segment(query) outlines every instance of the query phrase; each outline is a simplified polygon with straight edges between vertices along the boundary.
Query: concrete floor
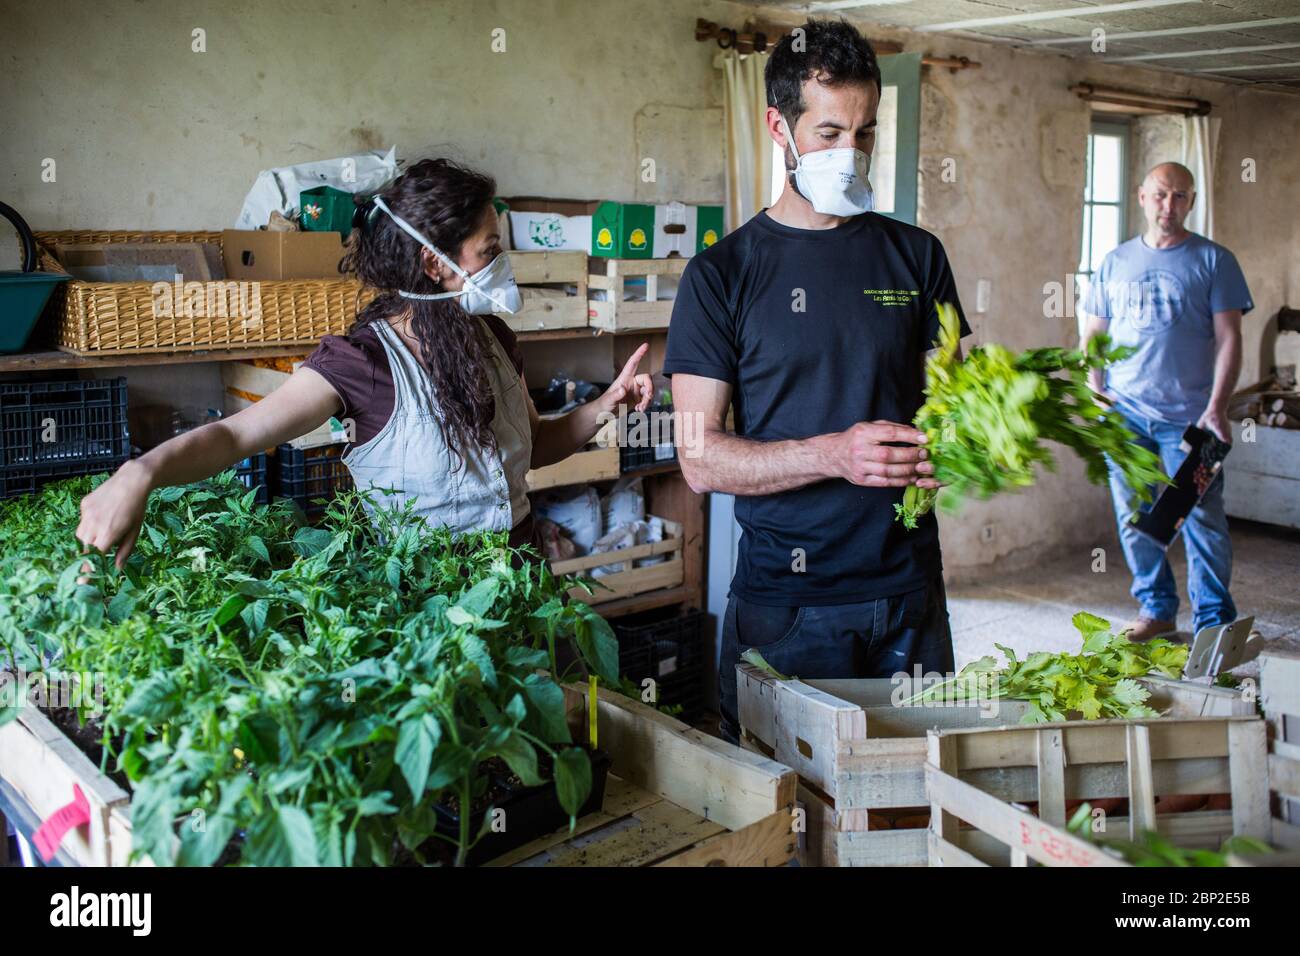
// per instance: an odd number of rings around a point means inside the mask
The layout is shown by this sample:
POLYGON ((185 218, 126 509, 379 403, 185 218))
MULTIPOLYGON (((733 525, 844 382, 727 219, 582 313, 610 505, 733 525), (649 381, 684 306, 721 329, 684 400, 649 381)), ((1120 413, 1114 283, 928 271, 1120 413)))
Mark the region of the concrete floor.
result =
MULTIPOLYGON (((1022 659, 1027 651, 1078 651, 1081 638, 1069 622, 1075 611, 1086 610, 1121 626, 1136 617, 1137 605, 1128 592, 1132 581, 1116 539, 1105 547, 1105 573, 1094 573, 1092 549, 1015 574, 996 573, 975 582, 948 586, 948 601, 957 667, 989 653, 1003 661, 994 641, 1015 649, 1022 659)), ((1240 616, 1254 615, 1266 646, 1279 646, 1300 650, 1300 532, 1247 521, 1231 520, 1234 549, 1232 592, 1240 616)), ((1186 561, 1179 541, 1170 550, 1180 594, 1179 629, 1191 629, 1191 610, 1186 591, 1186 561)), ((1235 670, 1239 676, 1253 676, 1257 667, 1250 662, 1235 670)))

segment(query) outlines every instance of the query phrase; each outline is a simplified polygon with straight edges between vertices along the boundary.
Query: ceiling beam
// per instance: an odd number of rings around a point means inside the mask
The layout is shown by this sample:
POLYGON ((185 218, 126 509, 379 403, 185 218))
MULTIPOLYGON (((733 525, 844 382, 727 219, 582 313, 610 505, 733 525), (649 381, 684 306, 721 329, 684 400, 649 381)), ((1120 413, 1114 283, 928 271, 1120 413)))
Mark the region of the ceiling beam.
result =
POLYGON ((801 8, 809 13, 825 13, 857 8, 868 7, 893 6, 913 2, 913 0, 819 0, 819 2, 809 2, 801 8))
POLYGON ((1103 62, 1125 62, 1167 59, 1178 59, 1233 54, 1269 52, 1300 47, 1300 42, 1292 42, 1262 45, 1229 47, 1214 49, 1202 49, 1173 52, 1151 53, 1127 56, 1104 58, 1103 62))
POLYGON ((1092 16, 1103 14, 1200 2, 1200 0, 1128 0, 1124 2, 1023 13, 957 21, 913 27, 916 32, 933 32, 963 30, 993 26, 1092 16))
POLYGON ((1254 71, 1280 69, 1294 69, 1300 72, 1300 61, 1280 63, 1236 66, 1202 69, 1193 72, 1205 74, 1210 73, 1233 74, 1248 71, 1254 71))
MULTIPOLYGON (((1107 32, 1106 38, 1107 42, 1123 40, 1222 32, 1271 27, 1300 23, 1300 16, 1254 20, 1143 31, 1115 32, 1107 32)), ((1029 41, 1028 45, 1039 46, 1068 44, 1073 43, 1090 43, 1093 38, 1089 35, 1084 36, 1044 39, 1029 41)))

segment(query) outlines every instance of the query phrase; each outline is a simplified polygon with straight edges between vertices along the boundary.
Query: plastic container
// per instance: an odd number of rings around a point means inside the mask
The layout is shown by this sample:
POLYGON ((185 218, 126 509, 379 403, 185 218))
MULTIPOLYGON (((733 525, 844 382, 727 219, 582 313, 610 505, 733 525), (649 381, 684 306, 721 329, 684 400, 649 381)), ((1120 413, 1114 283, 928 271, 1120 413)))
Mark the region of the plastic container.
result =
MULTIPOLYGON (((495 807, 504 811, 507 825, 504 830, 486 833, 467 855, 466 866, 478 866, 568 825, 569 816, 560 805, 553 781, 532 787, 512 786, 502 778, 494 776, 490 783, 502 792, 496 799, 495 807)), ((591 762, 592 780, 590 794, 576 816, 581 817, 602 809, 607 777, 612 761, 607 753, 598 749, 588 752, 591 762)), ((438 832, 453 840, 458 838, 460 815, 442 804, 435 806, 438 832)), ((484 813, 471 822, 470 833, 475 836, 482 829, 484 813)))
POLYGON ((57 283, 68 281, 72 276, 60 273, 36 272, 37 251, 33 234, 24 219, 8 205, 0 202, 0 215, 9 220, 18 232, 23 251, 22 271, 0 271, 0 353, 16 353, 24 349, 37 322, 57 283))
POLYGON ((258 493, 254 500, 256 504, 267 504, 269 500, 268 465, 268 455, 264 452, 259 452, 238 463, 235 467, 237 478, 250 490, 256 488, 258 493))
POLYGON ((644 412, 628 412, 626 423, 627 440, 620 445, 620 471, 625 474, 640 469, 677 461, 677 452, 674 440, 674 428, 672 418, 673 406, 669 404, 653 404, 644 412), (628 444, 638 436, 651 440, 650 444, 640 443, 633 447, 628 444))
POLYGON ((129 458, 131 450, 127 416, 127 394, 126 377, 111 379, 0 383, 0 498, 33 492, 48 480, 112 471, 129 458))
POLYGON ((344 444, 334 444, 308 449, 297 449, 289 444, 282 444, 276 449, 275 456, 273 496, 279 498, 287 498, 295 501, 309 519, 313 521, 323 515, 335 493, 353 488, 352 476, 340 458, 344 444))
POLYGON ((703 611, 691 610, 684 613, 653 611, 612 622, 620 647, 620 665, 622 669, 625 653, 630 665, 635 661, 642 669, 637 672, 624 669, 624 676, 638 684, 646 678, 655 680, 659 707, 681 707, 675 717, 691 725, 703 716, 705 701, 705 630, 709 616, 703 611))

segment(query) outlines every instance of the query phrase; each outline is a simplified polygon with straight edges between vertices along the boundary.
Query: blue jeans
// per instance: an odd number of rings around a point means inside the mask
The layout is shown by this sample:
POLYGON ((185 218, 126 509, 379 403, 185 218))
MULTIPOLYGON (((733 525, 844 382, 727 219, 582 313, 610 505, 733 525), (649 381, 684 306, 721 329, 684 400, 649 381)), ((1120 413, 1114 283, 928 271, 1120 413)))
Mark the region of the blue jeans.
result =
MULTIPOLYGON (((1188 588, 1193 610, 1193 634, 1204 627, 1236 621, 1237 610, 1229 592, 1232 561, 1231 543, 1224 505, 1224 476, 1222 470, 1198 505, 1180 527, 1188 562, 1188 588)), ((1131 592, 1140 605, 1142 615, 1157 620, 1175 622, 1179 600, 1175 580, 1164 549, 1129 526, 1127 520, 1133 493, 1120 472, 1109 462, 1110 488, 1119 526, 1120 538, 1126 561, 1134 579, 1131 592)), ((1117 406, 1128 428, 1136 434, 1135 444, 1157 453, 1167 474, 1172 477, 1187 455, 1179 448, 1186 425, 1169 423, 1144 417, 1127 406, 1117 406)))
POLYGON ((952 641, 942 575, 937 572, 930 584, 896 596, 843 605, 788 607, 761 606, 731 595, 724 615, 719 666, 720 734, 734 744, 738 737, 736 666, 743 651, 755 647, 772 667, 784 674, 805 679, 834 678, 891 677, 919 666, 923 675, 934 672, 949 674, 954 670, 952 641))

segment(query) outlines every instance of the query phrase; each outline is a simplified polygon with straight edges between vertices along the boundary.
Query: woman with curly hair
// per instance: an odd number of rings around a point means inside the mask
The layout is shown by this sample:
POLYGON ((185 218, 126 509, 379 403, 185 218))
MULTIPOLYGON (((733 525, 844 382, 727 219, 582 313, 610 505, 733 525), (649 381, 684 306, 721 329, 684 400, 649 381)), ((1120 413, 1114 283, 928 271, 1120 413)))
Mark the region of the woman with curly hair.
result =
POLYGON ((360 490, 372 490, 377 504, 401 506, 410 499, 428 523, 458 531, 509 530, 512 547, 532 541, 533 525, 525 481, 526 471, 562 460, 593 439, 605 414, 630 397, 642 411, 651 400, 651 378, 636 371, 648 347, 642 344, 604 395, 559 418, 541 422, 529 395, 514 334, 494 312, 516 312, 521 300, 498 234, 492 178, 442 158, 416 162, 381 192, 357 205, 354 238, 342 267, 381 292, 363 311, 346 336, 328 336, 282 387, 238 414, 173 438, 123 466, 82 501, 77 537, 84 546, 106 553, 116 547, 116 565, 123 566, 140 531, 149 493, 156 488, 189 483, 214 475, 253 454, 310 432, 334 417, 350 421, 352 431, 342 459, 360 490))

